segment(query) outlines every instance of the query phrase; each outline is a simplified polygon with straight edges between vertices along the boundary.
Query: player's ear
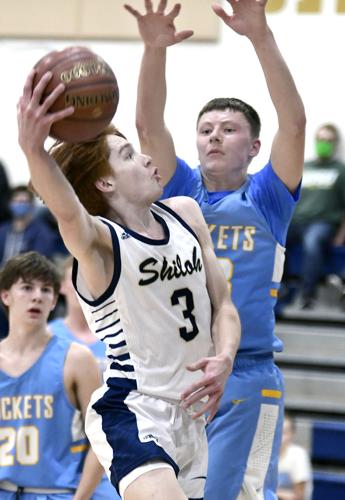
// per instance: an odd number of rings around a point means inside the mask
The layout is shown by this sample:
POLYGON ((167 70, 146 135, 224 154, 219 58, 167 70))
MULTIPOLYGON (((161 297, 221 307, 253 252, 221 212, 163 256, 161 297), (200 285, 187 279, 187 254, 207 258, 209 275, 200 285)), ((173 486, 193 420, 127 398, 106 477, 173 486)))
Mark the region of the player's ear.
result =
POLYGON ((8 290, 3 290, 0 292, 0 296, 2 301, 5 306, 6 306, 10 305, 8 303, 8 298, 9 294, 8 290))
POLYGON ((254 139, 251 146, 250 152, 249 154, 250 158, 253 158, 258 155, 259 152, 261 147, 261 143, 260 139, 254 139))
POLYGON ((114 191, 115 183, 114 178, 111 176, 103 176, 96 180, 95 184, 96 188, 103 192, 110 192, 114 191))
POLYGON ((58 299, 58 295, 55 295, 53 303, 50 310, 53 311, 55 308, 57 304, 58 299))

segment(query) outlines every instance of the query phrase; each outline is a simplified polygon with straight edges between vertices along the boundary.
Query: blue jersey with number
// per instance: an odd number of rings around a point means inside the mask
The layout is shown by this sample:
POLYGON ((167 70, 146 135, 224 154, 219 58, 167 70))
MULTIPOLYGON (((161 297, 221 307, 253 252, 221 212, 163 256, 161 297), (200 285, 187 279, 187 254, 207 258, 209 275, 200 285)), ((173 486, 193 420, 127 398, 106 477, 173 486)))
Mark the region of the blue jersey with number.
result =
POLYGON ((191 196, 199 203, 211 234, 215 251, 227 277, 233 301, 239 312, 242 328, 242 336, 238 355, 259 354, 282 350, 282 343, 274 334, 274 310, 283 269, 286 235, 298 194, 292 195, 273 170, 270 163, 254 175, 249 175, 245 183, 237 191, 217 193, 208 193, 203 183, 200 170, 191 168, 182 160, 178 159, 176 172, 165 188, 163 198, 181 195, 191 196))
POLYGON ((66 356, 71 343, 53 336, 39 358, 26 372, 17 377, 13 377, 0 370, 0 481, 6 480, 22 487, 28 487, 56 489, 75 489, 78 485, 85 451, 88 446, 82 429, 79 412, 72 406, 65 391, 63 375, 66 356))
MULTIPOLYGON (((75 337, 72 332, 67 326, 63 318, 55 318, 48 325, 51 332, 58 337, 66 339, 69 343, 76 342, 81 344, 89 348, 98 362, 102 374, 106 367, 106 362, 105 345, 95 337, 95 342, 88 344, 80 339, 75 337)), ((95 490, 90 500, 115 500, 120 498, 112 485, 105 474, 95 490)))

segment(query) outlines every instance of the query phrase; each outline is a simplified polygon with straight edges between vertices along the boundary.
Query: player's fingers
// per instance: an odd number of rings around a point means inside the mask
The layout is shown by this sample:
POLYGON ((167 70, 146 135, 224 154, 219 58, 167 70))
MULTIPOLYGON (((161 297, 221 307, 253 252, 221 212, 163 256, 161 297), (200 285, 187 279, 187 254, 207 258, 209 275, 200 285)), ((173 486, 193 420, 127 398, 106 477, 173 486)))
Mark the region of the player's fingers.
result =
POLYGON ((177 42, 180 42, 186 39, 191 37, 194 33, 194 31, 190 30, 184 30, 186 31, 182 31, 176 34, 175 37, 177 42))
POLYGON ((214 389, 209 386, 207 386, 204 384, 198 388, 193 391, 186 394, 185 397, 181 397, 181 405, 183 408, 187 408, 196 402, 199 401, 205 397, 208 396, 214 392, 214 389))
POLYGON ((33 82, 35 74, 36 73, 34 69, 32 69, 29 74, 24 85, 23 92, 23 99, 28 102, 31 98, 33 90, 33 82))
POLYGON ((147 13, 152 13, 153 11, 153 9, 152 0, 145 0, 145 8, 147 13))
POLYGON ((141 18, 142 16, 138 11, 131 6, 127 4, 124 4, 124 8, 137 19, 141 18))
POLYGON ((216 15, 222 19, 225 23, 228 23, 231 17, 227 15, 227 14, 223 8, 219 5, 217 4, 215 4, 211 6, 216 15))
POLYGON ((157 13, 162 14, 164 14, 164 12, 166 8, 167 4, 167 0, 161 0, 159 3, 158 7, 157 8, 157 13))
POLYGON ((32 93, 31 102, 34 107, 39 106, 39 105, 41 101, 44 90, 51 79, 53 74, 49 71, 42 76, 42 77, 37 84, 33 89, 32 93))
POLYGON ((207 423, 211 422, 216 414, 218 410, 220 402, 221 396, 220 396, 214 400, 208 402, 208 410, 207 423))
POLYGON ((179 15, 181 8, 181 4, 177 3, 179 4, 175 4, 173 8, 167 13, 167 17, 172 18, 170 19, 174 19, 179 15))
POLYGON ((62 93, 65 89, 65 85, 63 83, 59 83, 55 88, 44 100, 41 107, 43 113, 46 113, 51 106, 62 93))
POLYGON ((211 416, 213 418, 217 411, 219 404, 219 398, 216 396, 210 396, 207 402, 205 403, 201 403, 199 410, 193 413, 192 418, 195 419, 207 413, 208 413, 208 415, 207 422, 211 416))
POLYGON ((205 367, 208 361, 207 358, 203 358, 194 363, 192 363, 186 366, 187 370, 192 371, 196 371, 201 369, 205 367))
POLYGON ((74 107, 72 106, 69 107, 63 110, 53 113, 49 114, 47 120, 50 125, 50 126, 54 123, 58 121, 62 120, 72 115, 74 111, 74 107))

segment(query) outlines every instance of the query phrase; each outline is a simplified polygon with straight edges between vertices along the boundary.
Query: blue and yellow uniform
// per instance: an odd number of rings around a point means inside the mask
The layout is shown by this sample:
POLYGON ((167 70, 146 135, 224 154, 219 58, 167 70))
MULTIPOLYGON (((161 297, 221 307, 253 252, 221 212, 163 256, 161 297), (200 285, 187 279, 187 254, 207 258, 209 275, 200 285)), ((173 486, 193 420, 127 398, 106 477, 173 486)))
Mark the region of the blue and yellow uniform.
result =
MULTIPOLYGON (((66 324, 63 318, 55 318, 48 325, 51 332, 59 337, 64 339, 70 343, 75 342, 79 343, 89 348, 97 360, 99 364, 101 372, 105 371, 106 361, 105 344, 103 343, 95 337, 95 342, 88 344, 77 338, 73 334, 66 324)), ((90 500, 119 500, 120 498, 105 474, 102 480, 95 490, 90 500)))
POLYGON ((13 377, 0 370, 0 499, 7 500, 18 498, 25 500, 47 499, 62 500, 72 499, 79 482, 83 461, 88 445, 81 426, 80 413, 70 402, 65 390, 63 373, 66 356, 71 343, 53 336, 37 361, 24 373, 17 377, 13 377), (12 491, 15 484, 17 492, 12 491))
POLYGON ((208 426, 209 464, 205 495, 205 500, 237 500, 242 484, 255 499, 258 492, 265 490, 265 499, 275 497, 278 457, 282 430, 284 390, 282 377, 273 360, 273 352, 282 351, 282 343, 274 334, 274 310, 283 269, 286 235, 298 194, 292 195, 275 173, 270 162, 260 171, 248 177, 245 183, 236 191, 218 192, 207 192, 199 169, 192 169, 182 160, 178 158, 176 172, 165 188, 163 198, 181 195, 190 196, 198 202, 209 227, 215 251, 227 277, 230 294, 241 318, 242 336, 232 375, 227 383, 218 413, 208 426))

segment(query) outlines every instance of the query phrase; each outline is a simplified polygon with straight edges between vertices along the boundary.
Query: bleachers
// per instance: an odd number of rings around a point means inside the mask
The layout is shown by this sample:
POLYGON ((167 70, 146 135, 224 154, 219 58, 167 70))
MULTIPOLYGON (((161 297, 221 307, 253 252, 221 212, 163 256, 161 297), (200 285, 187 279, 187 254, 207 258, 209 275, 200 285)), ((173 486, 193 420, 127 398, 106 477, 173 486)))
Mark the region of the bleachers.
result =
MULTIPOLYGON (((330 274, 337 274, 341 275, 345 270, 345 246, 332 246, 328 249, 327 256, 327 261, 322 271, 322 276, 326 276, 330 274)), ((302 257, 302 248, 299 244, 289 248, 287 262, 288 274, 294 276, 301 277, 302 257)))
POLYGON ((333 323, 329 317, 321 319, 316 313, 318 320, 312 321, 310 316, 300 317, 294 321, 292 315, 285 321, 278 321, 276 330, 278 336, 284 341, 284 352, 276 355, 276 361, 283 373, 286 386, 286 408, 296 419, 296 440, 309 451, 313 466, 313 500, 345 500, 345 327, 345 322, 341 322, 338 317, 333 323))

